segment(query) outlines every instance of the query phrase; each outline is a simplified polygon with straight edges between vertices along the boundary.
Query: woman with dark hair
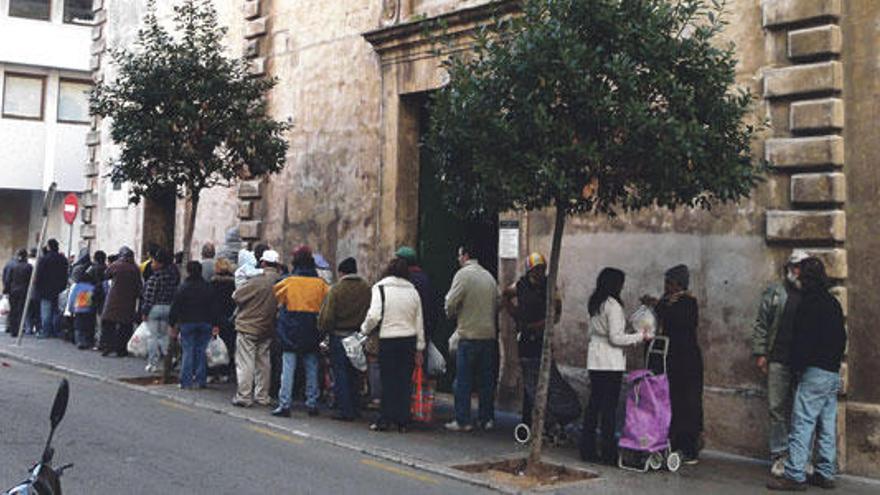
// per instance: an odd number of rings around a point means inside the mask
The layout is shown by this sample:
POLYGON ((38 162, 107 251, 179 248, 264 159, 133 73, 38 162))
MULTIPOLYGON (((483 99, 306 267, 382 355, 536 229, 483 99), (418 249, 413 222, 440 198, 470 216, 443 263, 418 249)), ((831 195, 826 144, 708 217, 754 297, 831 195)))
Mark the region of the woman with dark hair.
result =
POLYGON ((585 413, 580 446, 580 455, 583 460, 593 462, 599 461, 613 465, 616 459, 617 452, 615 438, 616 413, 623 375, 626 369, 625 347, 637 345, 648 338, 647 334, 626 334, 626 321, 620 296, 625 280, 625 273, 615 268, 604 268, 597 277, 596 287, 588 302, 590 336, 587 365, 591 384, 589 402, 585 413), (596 438, 596 427, 601 422, 601 458, 598 453, 596 438))
POLYGON ((375 431, 383 431, 396 424, 400 432, 405 432, 410 419, 411 380, 414 366, 421 365, 422 358, 421 353, 425 347, 422 308, 419 294, 409 279, 408 261, 395 257, 389 264, 382 279, 373 286, 370 306, 365 319, 361 326, 361 333, 367 335, 378 328, 379 334, 379 359, 381 390, 381 402, 379 419, 369 427, 375 431))
MULTIPOLYGON (((186 266, 187 277, 174 296, 169 313, 169 324, 175 327, 180 335, 182 354, 180 377, 180 388, 188 389, 193 387, 193 380, 199 388, 207 387, 207 369, 206 350, 212 336, 219 335, 219 330, 213 314, 214 302, 214 293, 202 277, 202 265, 197 261, 189 261, 186 266)), ((177 336, 172 334, 172 339, 177 336)))
MULTIPOLYGON (((700 438, 703 428, 703 364, 702 355, 697 336, 698 317, 698 302, 689 291, 689 271, 686 265, 678 265, 665 272, 664 294, 655 307, 661 332, 669 338, 669 347, 667 357, 667 374, 669 382, 672 413, 670 436, 673 450, 680 451, 685 464, 697 464, 700 447, 700 438)), ((643 303, 649 304, 657 301, 645 296, 643 303)))
POLYGON ((799 279, 802 285, 803 297, 795 313, 794 322, 795 337, 792 343, 790 360, 792 372, 800 377, 793 402, 787 459, 784 468, 784 477, 772 479, 766 487, 776 490, 795 491, 804 490, 806 483, 824 488, 834 488, 834 479, 836 468, 836 445, 837 397, 840 381, 839 371, 847 340, 842 309, 839 303, 828 291, 829 284, 824 266, 819 259, 811 257, 801 261, 799 279), (815 432, 815 472, 808 479, 805 470, 813 448, 812 438, 815 432))

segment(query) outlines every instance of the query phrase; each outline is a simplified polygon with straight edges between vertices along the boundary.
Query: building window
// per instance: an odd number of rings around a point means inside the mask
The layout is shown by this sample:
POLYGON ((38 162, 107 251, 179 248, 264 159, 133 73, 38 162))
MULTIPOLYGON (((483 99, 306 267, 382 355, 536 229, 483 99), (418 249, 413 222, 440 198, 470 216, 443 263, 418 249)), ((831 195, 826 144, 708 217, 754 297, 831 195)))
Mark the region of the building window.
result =
POLYGON ((50 20, 50 8, 51 0, 10 0, 9 6, 9 15, 13 17, 19 17, 42 20, 50 20))
POLYGON ((64 0, 64 11, 63 20, 65 23, 86 24, 90 24, 94 17, 92 6, 92 0, 64 0))
POLYGON ((5 117, 38 120, 42 120, 43 114, 45 87, 45 76, 17 74, 6 72, 4 81, 2 116, 5 117))
POLYGON ((59 85, 58 111, 57 122, 72 123, 89 123, 89 93, 92 88, 91 84, 85 81, 61 79, 59 85))

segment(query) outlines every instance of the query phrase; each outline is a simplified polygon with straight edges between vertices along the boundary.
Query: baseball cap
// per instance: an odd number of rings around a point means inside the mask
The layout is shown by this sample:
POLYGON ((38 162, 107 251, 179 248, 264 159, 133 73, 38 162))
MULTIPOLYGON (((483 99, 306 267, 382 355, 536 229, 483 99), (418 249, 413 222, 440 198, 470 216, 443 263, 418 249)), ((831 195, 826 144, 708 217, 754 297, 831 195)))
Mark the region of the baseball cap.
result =
POLYGON ((263 254, 260 261, 264 261, 270 263, 279 263, 280 256, 278 252, 274 250, 266 250, 263 254))

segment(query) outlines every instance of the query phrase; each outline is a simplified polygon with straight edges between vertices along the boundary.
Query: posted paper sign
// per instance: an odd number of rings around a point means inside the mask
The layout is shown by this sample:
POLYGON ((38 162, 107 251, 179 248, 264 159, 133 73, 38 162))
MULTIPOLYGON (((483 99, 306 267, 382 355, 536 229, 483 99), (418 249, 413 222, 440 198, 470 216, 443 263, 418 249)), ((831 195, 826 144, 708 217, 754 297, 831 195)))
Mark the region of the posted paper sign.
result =
POLYGON ((515 220, 499 221, 499 257, 502 259, 517 259, 519 254, 519 222, 515 220))

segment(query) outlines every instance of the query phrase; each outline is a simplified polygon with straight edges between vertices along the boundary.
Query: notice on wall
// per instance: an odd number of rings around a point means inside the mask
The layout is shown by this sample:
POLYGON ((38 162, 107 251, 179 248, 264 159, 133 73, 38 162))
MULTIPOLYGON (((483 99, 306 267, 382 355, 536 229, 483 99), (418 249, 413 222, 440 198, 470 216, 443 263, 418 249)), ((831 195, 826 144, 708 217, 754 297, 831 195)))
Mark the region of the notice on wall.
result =
POLYGON ((499 259, 517 259, 519 254, 519 222, 516 220, 503 220, 499 222, 499 259))

